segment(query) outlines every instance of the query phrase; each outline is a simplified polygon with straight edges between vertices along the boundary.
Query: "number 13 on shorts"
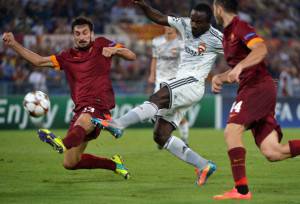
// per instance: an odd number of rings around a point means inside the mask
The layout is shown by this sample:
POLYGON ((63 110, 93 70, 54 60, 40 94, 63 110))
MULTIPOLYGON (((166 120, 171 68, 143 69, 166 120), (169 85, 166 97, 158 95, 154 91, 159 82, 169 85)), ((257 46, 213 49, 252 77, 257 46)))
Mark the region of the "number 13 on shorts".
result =
POLYGON ((240 112, 243 101, 236 102, 236 100, 232 105, 231 110, 230 108, 230 113, 239 113, 240 112))

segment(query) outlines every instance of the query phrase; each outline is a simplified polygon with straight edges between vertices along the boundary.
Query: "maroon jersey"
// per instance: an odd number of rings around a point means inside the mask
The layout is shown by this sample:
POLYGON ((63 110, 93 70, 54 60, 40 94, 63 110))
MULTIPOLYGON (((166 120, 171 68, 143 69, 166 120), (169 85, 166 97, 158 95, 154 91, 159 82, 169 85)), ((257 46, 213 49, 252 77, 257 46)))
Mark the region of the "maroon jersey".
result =
POLYGON ((102 51, 103 47, 111 47, 117 45, 109 40, 102 37, 98 37, 92 44, 90 49, 85 51, 80 51, 72 48, 64 51, 60 54, 51 56, 51 59, 56 69, 60 69, 65 71, 66 76, 71 92, 71 97, 75 104, 75 110, 79 110, 83 107, 93 105, 96 109, 107 110, 114 108, 115 105, 114 94, 110 77, 111 62, 111 58, 107 58, 102 55, 102 51))
MULTIPOLYGON (((224 56, 229 66, 233 68, 248 55, 252 51, 248 47, 258 42, 262 42, 264 40, 258 36, 254 28, 244 21, 240 20, 237 15, 228 26, 224 30, 223 44, 224 50, 224 56)), ((255 83, 266 78, 271 78, 267 70, 264 62, 261 62, 253 67, 249 67, 242 72, 240 76, 240 89, 245 85, 250 85, 250 83, 255 83)))

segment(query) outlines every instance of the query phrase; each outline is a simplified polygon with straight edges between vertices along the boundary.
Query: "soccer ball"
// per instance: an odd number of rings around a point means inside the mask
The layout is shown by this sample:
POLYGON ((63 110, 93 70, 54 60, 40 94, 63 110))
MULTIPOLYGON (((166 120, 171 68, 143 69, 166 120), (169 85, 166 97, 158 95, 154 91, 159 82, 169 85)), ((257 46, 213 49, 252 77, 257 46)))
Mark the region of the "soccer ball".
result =
POLYGON ((44 93, 41 91, 34 91, 27 93, 24 98, 23 103, 24 109, 33 117, 40 117, 46 114, 48 111, 50 107, 50 101, 48 95, 44 93))

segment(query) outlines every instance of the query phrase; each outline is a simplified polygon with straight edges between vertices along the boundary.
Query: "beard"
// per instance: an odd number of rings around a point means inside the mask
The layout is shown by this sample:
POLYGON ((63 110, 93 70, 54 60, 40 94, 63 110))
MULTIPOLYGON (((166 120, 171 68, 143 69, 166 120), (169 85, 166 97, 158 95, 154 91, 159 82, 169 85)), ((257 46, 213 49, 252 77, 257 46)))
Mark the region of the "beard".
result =
POLYGON ((217 25, 222 26, 223 26, 223 24, 224 22, 222 17, 217 15, 215 17, 217 25))
POLYGON ((81 50, 79 51, 84 51, 89 50, 92 45, 92 38, 90 38, 89 42, 85 41, 79 41, 76 47, 76 49, 81 50), (79 45, 82 43, 82 44, 86 44, 81 46, 82 45, 79 45))

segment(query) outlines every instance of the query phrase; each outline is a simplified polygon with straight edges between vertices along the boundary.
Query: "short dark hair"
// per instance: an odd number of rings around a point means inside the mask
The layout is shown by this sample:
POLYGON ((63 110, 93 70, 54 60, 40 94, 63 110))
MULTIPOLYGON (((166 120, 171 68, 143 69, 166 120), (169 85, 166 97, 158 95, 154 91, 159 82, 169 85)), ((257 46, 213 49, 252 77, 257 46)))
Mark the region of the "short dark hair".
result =
POLYGON ((74 31, 74 27, 78 25, 88 25, 91 31, 95 30, 94 29, 94 24, 93 24, 91 19, 88 18, 83 16, 78 16, 80 17, 77 17, 73 20, 71 25, 72 31, 72 32, 74 31))
POLYGON ((209 21, 211 21, 213 14, 211 7, 207 4, 203 3, 199 3, 201 4, 197 4, 193 9, 193 10, 206 13, 207 19, 209 21))
POLYGON ((238 1, 236 0, 214 0, 214 3, 217 5, 219 5, 224 8, 225 11, 233 13, 237 13, 238 11, 238 1))

